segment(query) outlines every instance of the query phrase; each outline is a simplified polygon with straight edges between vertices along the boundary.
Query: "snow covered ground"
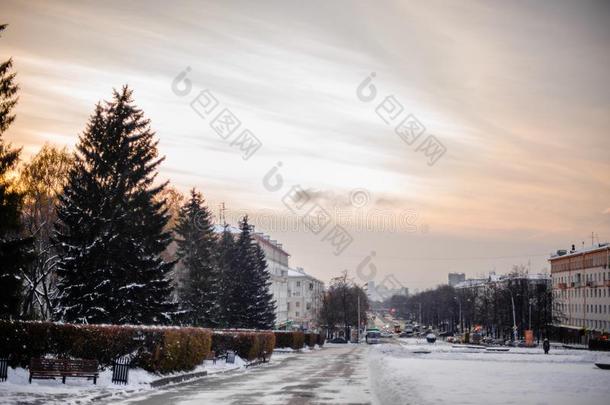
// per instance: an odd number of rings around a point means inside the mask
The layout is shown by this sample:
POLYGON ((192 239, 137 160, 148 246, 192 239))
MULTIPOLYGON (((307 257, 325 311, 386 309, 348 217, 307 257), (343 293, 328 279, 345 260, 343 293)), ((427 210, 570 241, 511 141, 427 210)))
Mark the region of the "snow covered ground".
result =
POLYGON ((610 403, 610 371, 598 369, 593 362, 610 362, 610 357, 607 353, 567 350, 551 350, 550 355, 544 355, 541 349, 511 348, 509 352, 490 352, 478 349, 455 348, 443 342, 428 344, 422 339, 399 339, 397 344, 387 344, 371 347, 369 354, 369 367, 371 386, 377 400, 382 404, 488 404, 599 404, 610 403), (430 353, 415 353, 419 351, 430 351, 430 353))
POLYGON ((154 405, 177 404, 185 405, 246 403, 261 404, 353 404, 357 403, 390 404, 576 404, 581 405, 610 403, 610 371, 598 369, 593 362, 610 362, 610 354, 576 350, 552 349, 550 355, 544 355, 541 349, 512 348, 507 352, 489 352, 484 349, 457 347, 441 342, 430 345, 423 340, 411 339, 384 340, 380 345, 327 344, 324 348, 305 352, 286 350, 272 354, 271 363, 247 369, 229 370, 224 363, 202 367, 212 375, 199 380, 153 389, 148 384, 157 377, 141 370, 131 370, 127 396, 124 387, 110 384, 110 371, 103 372, 97 386, 83 379, 68 379, 66 386, 59 381, 35 380, 31 385, 27 383, 27 371, 20 369, 9 371, 9 380, 0 384, 0 404, 64 404, 85 403, 101 394, 110 395, 100 400, 101 404, 140 404, 154 405))
MULTIPOLYGON (((0 404, 71 404, 88 403, 94 398, 102 396, 114 396, 129 393, 152 391, 150 383, 162 377, 175 376, 185 373, 178 373, 160 376, 153 374, 141 369, 130 369, 129 374, 129 385, 119 385, 111 383, 112 371, 108 369, 101 372, 95 386, 92 381, 85 378, 67 378, 66 383, 62 384, 61 379, 53 380, 46 380, 36 379, 29 383, 29 373, 25 368, 8 368, 8 380, 0 383, 0 404)), ((240 368, 246 364, 237 355, 235 364, 227 364, 223 361, 218 361, 215 365, 210 361, 206 361, 190 373, 205 371, 210 375, 240 368)))

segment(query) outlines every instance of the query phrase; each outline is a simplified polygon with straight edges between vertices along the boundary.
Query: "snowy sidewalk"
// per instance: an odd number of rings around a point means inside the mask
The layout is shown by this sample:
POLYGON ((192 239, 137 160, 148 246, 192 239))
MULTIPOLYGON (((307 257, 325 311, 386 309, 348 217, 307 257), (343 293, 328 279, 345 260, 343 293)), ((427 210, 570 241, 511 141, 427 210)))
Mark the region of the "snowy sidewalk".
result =
MULTIPOLYGON (((8 368, 8 380, 0 383, 0 404, 26 404, 30 405, 63 404, 84 404, 96 399, 103 400, 111 397, 113 402, 118 397, 139 392, 151 391, 156 390, 150 384, 169 376, 158 376, 141 369, 130 369, 129 374, 129 385, 119 385, 111 383, 112 373, 110 369, 102 371, 96 385, 92 381, 82 378, 66 378, 66 384, 62 384, 61 379, 55 380, 44 380, 36 379, 29 383, 29 372, 21 367, 16 369, 8 368)), ((209 360, 191 372, 170 374, 175 377, 207 372, 206 378, 212 375, 242 368, 244 364, 242 360, 237 357, 236 364, 227 364, 223 362, 219 362, 215 365, 209 360)))
POLYGON ((144 393, 117 403, 157 405, 178 404, 304 404, 308 403, 325 404, 357 404, 370 403, 371 399, 366 362, 367 347, 363 345, 329 345, 322 349, 304 353, 287 354, 279 356, 272 355, 272 363, 231 375, 217 375, 177 387, 170 387, 161 391, 144 393))

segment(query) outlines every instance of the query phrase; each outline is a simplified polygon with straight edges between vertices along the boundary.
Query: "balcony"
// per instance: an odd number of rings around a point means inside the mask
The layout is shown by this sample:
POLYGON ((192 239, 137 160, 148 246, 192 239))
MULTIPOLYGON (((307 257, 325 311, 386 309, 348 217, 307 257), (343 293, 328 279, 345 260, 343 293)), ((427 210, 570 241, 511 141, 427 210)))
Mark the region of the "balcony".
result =
POLYGON ((558 288, 563 290, 567 288, 567 284, 565 283, 559 283, 558 286, 558 288))

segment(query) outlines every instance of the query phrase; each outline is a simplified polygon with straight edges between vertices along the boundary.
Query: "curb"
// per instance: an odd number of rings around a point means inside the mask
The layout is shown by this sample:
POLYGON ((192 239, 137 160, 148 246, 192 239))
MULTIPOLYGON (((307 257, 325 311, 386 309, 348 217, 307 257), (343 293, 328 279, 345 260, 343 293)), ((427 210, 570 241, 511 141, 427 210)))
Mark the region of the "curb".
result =
MULTIPOLYGON (((164 377, 153 381, 148 384, 151 388, 157 388, 171 384, 178 384, 184 382, 191 382, 210 376, 226 374, 246 369, 239 367, 231 369, 224 370, 210 374, 206 371, 190 373, 177 376, 164 377)), ((145 387, 140 389, 118 390, 114 392, 110 392, 98 395, 87 399, 88 402, 95 402, 107 399, 112 397, 123 396, 140 392, 146 391, 145 387)))
POLYGON ((182 382, 186 380, 192 380, 204 377, 208 375, 208 371, 200 371, 202 372, 197 372, 161 378, 150 382, 150 386, 153 388, 156 388, 170 384, 182 382))

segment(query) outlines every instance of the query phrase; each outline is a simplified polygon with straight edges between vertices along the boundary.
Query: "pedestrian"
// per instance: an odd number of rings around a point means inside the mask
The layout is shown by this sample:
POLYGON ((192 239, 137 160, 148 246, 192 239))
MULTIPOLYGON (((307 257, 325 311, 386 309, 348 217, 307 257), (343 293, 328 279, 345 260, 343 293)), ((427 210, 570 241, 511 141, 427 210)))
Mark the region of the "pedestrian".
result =
POLYGON ((543 342, 543 347, 545 355, 546 354, 548 354, 550 349, 550 343, 548 339, 549 338, 545 338, 543 342))

